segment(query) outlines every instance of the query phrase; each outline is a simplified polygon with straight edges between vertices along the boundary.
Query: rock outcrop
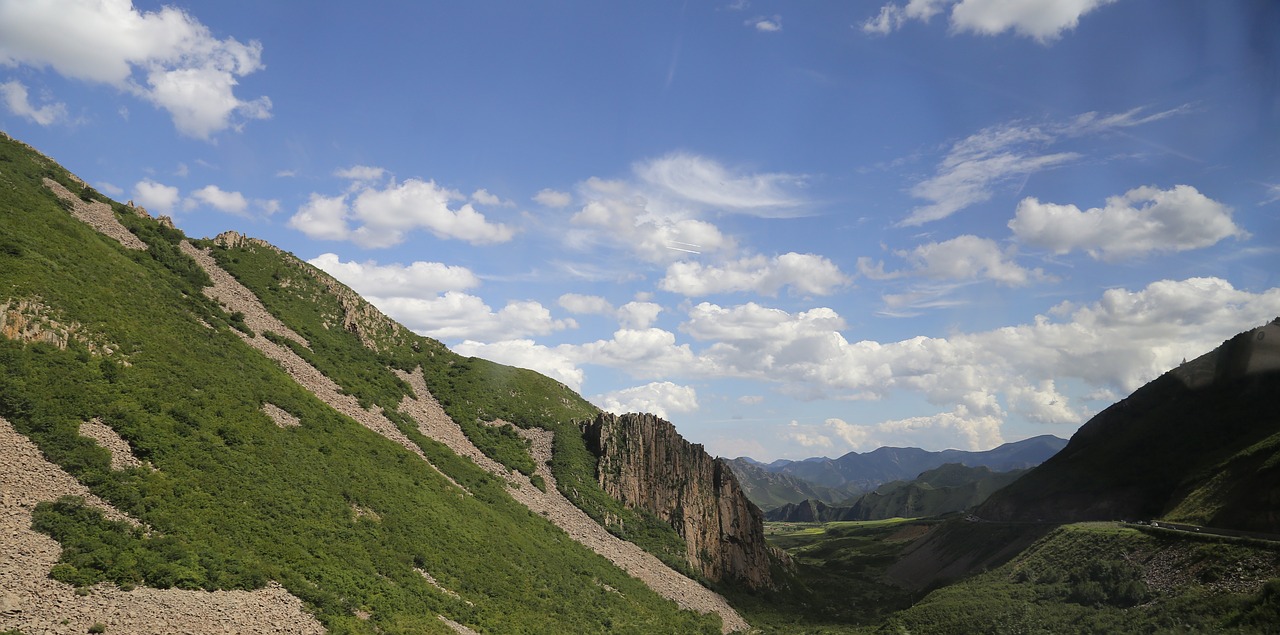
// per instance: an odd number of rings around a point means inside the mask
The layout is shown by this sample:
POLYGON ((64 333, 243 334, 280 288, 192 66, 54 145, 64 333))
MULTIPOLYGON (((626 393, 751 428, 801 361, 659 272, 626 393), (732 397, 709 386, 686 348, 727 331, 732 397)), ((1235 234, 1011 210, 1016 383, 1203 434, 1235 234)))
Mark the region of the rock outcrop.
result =
POLYGON ((713 458, 699 445, 690 443, 681 437, 671 423, 650 414, 629 414, 618 416, 605 413, 582 425, 586 445, 598 458, 597 476, 603 490, 629 507, 647 510, 671 524, 686 542, 687 560, 700 574, 712 581, 736 581, 754 588, 771 587, 771 551, 764 539, 762 513, 746 496, 725 461, 713 458))

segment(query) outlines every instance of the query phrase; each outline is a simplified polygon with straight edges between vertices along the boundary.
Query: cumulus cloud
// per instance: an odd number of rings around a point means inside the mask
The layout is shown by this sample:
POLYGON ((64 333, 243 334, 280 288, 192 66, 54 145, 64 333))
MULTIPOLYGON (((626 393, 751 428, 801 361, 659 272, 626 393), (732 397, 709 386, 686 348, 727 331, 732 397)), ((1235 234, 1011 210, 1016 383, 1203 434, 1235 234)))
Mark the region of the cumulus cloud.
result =
POLYGON ((1082 211, 1074 205, 1043 203, 1034 197, 1023 198, 1009 226, 1020 241, 1048 249, 1059 255, 1081 250, 1098 260, 1114 261, 1161 252, 1175 252, 1208 247, 1229 237, 1244 238, 1248 234, 1233 222, 1231 208, 1207 197, 1191 186, 1179 185, 1167 190, 1148 186, 1133 189, 1122 195, 1108 198, 1104 207, 1082 211))
POLYGON ((971 32, 982 35, 995 35, 1011 30, 1018 34, 1045 43, 1059 39, 1064 32, 1072 30, 1077 26, 1081 17, 1098 8, 1116 0, 911 0, 905 6, 891 2, 883 6, 878 14, 862 23, 862 30, 868 33, 886 35, 900 28, 910 20, 929 21, 933 16, 950 7, 950 28, 955 32, 971 32))
POLYGON ((1064 139, 1097 134, 1146 124, 1186 112, 1184 107, 1149 114, 1141 107, 1120 113, 1084 113, 1067 120, 1036 125, 1020 121, 991 126, 953 144, 938 165, 934 175, 914 185, 910 190, 911 196, 929 202, 915 208, 897 225, 916 226, 942 219, 970 206, 990 199, 998 187, 1023 180, 1030 175, 1079 160, 1082 156, 1076 152, 1052 151, 1053 146, 1064 139))
POLYGON ((569 220, 574 228, 564 234, 564 238, 571 247, 581 250, 588 250, 604 245, 614 249, 626 249, 643 260, 651 262, 664 262, 673 260, 688 252, 711 253, 730 251, 736 248, 736 243, 711 223, 694 219, 674 219, 649 216, 647 210, 636 200, 606 198, 589 202, 569 220))
POLYGON ((543 189, 533 196, 533 200, 544 206, 552 208, 563 208, 569 206, 573 200, 571 194, 550 189, 543 189))
POLYGON ((288 225, 313 238, 336 240, 349 240, 368 248, 388 247, 403 242, 407 233, 417 229, 424 229, 443 239, 456 239, 475 244, 489 244, 509 241, 515 234, 514 229, 501 223, 492 223, 468 202, 454 208, 450 204, 468 199, 462 193, 436 185, 434 181, 410 179, 400 183, 392 179, 381 185, 375 183, 385 175, 384 169, 367 166, 355 166, 335 172, 337 176, 352 180, 352 185, 346 193, 336 196, 326 196, 316 192, 291 218, 288 225))
POLYGON ((110 85, 147 100, 168 111, 180 133, 202 139, 248 120, 270 117, 271 100, 265 96, 245 101, 234 94, 239 78, 261 69, 262 46, 257 42, 241 43, 234 38, 218 39, 208 28, 180 8, 165 7, 153 12, 140 12, 129 0, 24 2, 20 0, 0 1, 0 64, 50 68, 64 77, 110 85), (60 37, 46 37, 55 32, 60 37))
POLYGON ((407 265, 397 264, 380 265, 371 259, 362 263, 354 261, 343 262, 337 254, 325 253, 307 261, 312 265, 328 273, 363 296, 430 299, 446 291, 461 291, 479 286, 481 280, 467 268, 435 262, 416 261, 407 265))
POLYGON ((504 364, 533 370, 555 379, 576 391, 580 391, 584 378, 584 372, 577 367, 571 356, 559 350, 542 345, 528 339, 518 339, 484 343, 467 340, 451 348, 460 355, 478 357, 504 364))
POLYGON ((662 311, 662 307, 655 303, 644 301, 633 301, 616 308, 604 297, 569 293, 561 295, 557 302, 561 307, 573 314, 593 314, 616 318, 622 327, 628 329, 644 329, 652 325, 662 311))
POLYGON ((659 328, 650 327, 641 329, 619 329, 609 339, 561 348, 576 361, 620 369, 634 376, 660 378, 700 373, 705 366, 703 360, 695 356, 688 344, 677 344, 675 334, 659 328))
POLYGON ((913 267, 908 270, 885 272, 883 261, 872 264, 870 259, 863 257, 858 260, 858 271, 867 278, 882 280, 891 279, 909 275, 915 275, 938 279, 957 280, 988 279, 1007 286, 1024 286, 1035 280, 1042 280, 1048 278, 1040 268, 1028 270, 1015 263, 1016 249, 1012 247, 1003 250, 992 240, 969 235, 964 235, 939 243, 934 241, 909 250, 897 250, 894 254, 907 260, 913 267))
POLYGON ((669 420, 670 413, 694 412, 698 409, 696 390, 690 386, 683 386, 667 381, 662 381, 624 389, 595 396, 590 400, 604 410, 615 414, 636 413, 650 413, 669 420))
POLYGON ((133 198, 138 204, 151 210, 166 214, 171 214, 180 201, 180 194, 177 187, 164 185, 147 179, 135 183, 133 198))
POLYGON ((679 330, 707 345, 693 353, 699 363, 681 371, 688 376, 744 377, 778 384, 782 391, 800 398, 879 399, 896 392, 915 393, 944 411, 888 422, 871 441, 884 443, 889 432, 902 435, 931 426, 951 430, 968 444, 986 445, 997 439, 999 426, 1011 412, 1032 422, 1063 424, 1083 422, 1088 409, 1061 388, 1069 381, 1093 394, 1127 394, 1186 359, 1207 352, 1237 332, 1267 322, 1280 314, 1280 288, 1257 293, 1240 290, 1217 278, 1157 281, 1140 290, 1110 289, 1091 305, 1062 305, 1028 323, 982 332, 950 334, 946 337, 918 337, 892 342, 848 341, 842 333, 845 323, 837 313, 825 308, 793 313, 750 303, 728 308, 704 302, 692 308, 679 330))
POLYGON ((688 296, 702 296, 719 293, 743 292, 747 291, 774 297, 784 286, 797 294, 829 295, 849 282, 849 277, 827 258, 812 254, 800 254, 792 252, 771 258, 758 255, 747 257, 718 266, 682 261, 669 265, 665 276, 659 283, 660 289, 688 296))
POLYGON ((369 301, 390 316, 419 334, 447 341, 475 340, 492 341, 521 338, 533 335, 542 335, 577 326, 575 321, 555 319, 547 308, 535 301, 509 301, 502 309, 494 311, 479 297, 458 291, 448 291, 439 296, 426 298, 404 297, 368 297, 369 301))
POLYGON ((38 107, 31 103, 26 86, 15 80, 0 84, 0 97, 3 97, 6 106, 12 114, 29 120, 42 126, 47 126, 60 122, 66 121, 68 117, 65 104, 59 102, 47 103, 38 107))
POLYGON ((227 192, 214 185, 208 185, 192 193, 190 198, 198 203, 202 203, 223 212, 239 215, 246 215, 250 202, 239 192, 227 192))
POLYGON ((765 17, 761 16, 750 19, 744 22, 745 25, 752 27, 760 32, 777 32, 782 30, 782 24, 780 15, 774 15, 771 17, 765 17))

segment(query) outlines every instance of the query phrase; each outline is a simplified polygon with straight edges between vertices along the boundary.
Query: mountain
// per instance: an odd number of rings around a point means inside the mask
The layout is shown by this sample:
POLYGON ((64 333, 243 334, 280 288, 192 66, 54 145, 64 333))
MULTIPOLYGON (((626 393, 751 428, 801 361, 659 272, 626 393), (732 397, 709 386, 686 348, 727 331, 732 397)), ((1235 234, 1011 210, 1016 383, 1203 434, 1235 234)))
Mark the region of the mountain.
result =
POLYGON ((986 467, 996 472, 1007 472, 1036 466, 1063 448, 1067 441, 1051 435, 1043 435, 1019 441, 1007 443, 990 450, 977 452, 952 449, 936 452, 915 448, 884 447, 865 453, 852 452, 835 459, 820 457, 797 461, 779 460, 754 470, 741 458, 731 463, 749 496, 763 508, 769 509, 778 506, 776 502, 797 503, 808 498, 833 503, 849 499, 858 493, 870 491, 887 482, 914 479, 923 472, 951 463, 972 467, 986 467), (833 499, 825 492, 849 492, 853 495, 841 499, 833 499))
POLYGON ((614 415, 603 412, 582 427, 588 448, 598 457, 598 477, 605 491, 628 507, 653 513, 674 527, 686 545, 686 559, 700 575, 711 580, 738 580, 753 588, 771 587, 771 563, 776 557, 765 542, 761 510, 747 499, 724 460, 711 458, 702 447, 685 441, 670 423, 653 415, 641 414, 614 415))
POLYGON ((1163 519, 1244 531, 1280 533, 1280 377, 1280 323, 1280 319, 1230 338, 1215 350, 1166 373, 1097 415, 1078 430, 1065 449, 983 504, 975 513, 989 520, 1064 522, 1100 519, 1163 519))
MULTIPOLYGON (((0 525, 5 557, 0 559, 0 629, 33 632, 268 632, 416 633, 483 632, 721 632, 748 628, 723 598, 680 572, 694 570, 685 538, 654 511, 612 498, 600 484, 599 464, 608 457, 591 453, 582 431, 600 412, 564 385, 534 372, 463 356, 400 326, 328 275, 265 242, 232 233, 195 240, 139 207, 114 202, 28 146, 0 134, 0 525)), ((750 509, 736 489, 671 472, 672 492, 686 500, 697 499, 680 487, 719 492, 708 501, 733 509, 750 509)), ((712 461, 669 437, 625 441, 663 454, 668 441, 691 464, 712 461)), ((720 527, 697 527, 701 547, 723 553, 720 527)), ((723 585, 763 579, 746 568, 727 567, 723 585)), ((757 532, 749 513, 736 517, 735 536, 757 532)))
POLYGON ((763 510, 771 510, 789 504, 794 504, 800 501, 809 500, 832 504, 852 498, 858 494, 857 489, 830 488, 817 485, 787 473, 769 471, 769 465, 763 464, 746 457, 741 457, 725 461, 736 476, 748 498, 763 510))
POLYGON ((896 481, 882 485, 874 491, 860 496, 851 505, 829 506, 820 501, 807 500, 797 504, 784 505, 765 514, 766 520, 792 522, 822 522, 854 520, 876 520, 900 517, 907 518, 934 516, 965 510, 984 501, 993 492, 1016 480, 1025 470, 994 472, 985 466, 971 467, 953 463, 921 473, 917 478, 910 481, 896 481))

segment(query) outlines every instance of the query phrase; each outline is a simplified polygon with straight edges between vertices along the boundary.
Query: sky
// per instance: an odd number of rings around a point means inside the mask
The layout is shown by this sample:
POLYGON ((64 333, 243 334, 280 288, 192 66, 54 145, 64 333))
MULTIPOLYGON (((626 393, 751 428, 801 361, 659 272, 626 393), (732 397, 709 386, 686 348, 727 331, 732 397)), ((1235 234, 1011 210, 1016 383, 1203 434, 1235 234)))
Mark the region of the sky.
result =
POLYGON ((131 2, 127 0, 0 0, 0 129, 49 155, 110 197, 139 204, 197 238, 234 230, 269 241, 335 276, 403 324, 468 355, 533 369, 560 380, 606 410, 656 412, 714 455, 769 460, 841 455, 887 445, 980 450, 1046 433, 1066 438, 1093 415, 1162 373, 1280 315, 1280 4, 1269 0, 952 0, 624 2, 131 2))

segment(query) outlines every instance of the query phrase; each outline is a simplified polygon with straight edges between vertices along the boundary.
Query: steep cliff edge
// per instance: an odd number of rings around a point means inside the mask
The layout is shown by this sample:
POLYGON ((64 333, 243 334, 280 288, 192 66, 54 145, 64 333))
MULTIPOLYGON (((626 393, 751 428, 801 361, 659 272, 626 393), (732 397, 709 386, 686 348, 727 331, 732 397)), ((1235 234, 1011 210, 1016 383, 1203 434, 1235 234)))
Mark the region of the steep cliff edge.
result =
POLYGON ((685 541, 688 563, 710 581, 734 581, 755 588, 772 587, 771 552, 763 535, 763 516, 758 507, 749 501, 729 467, 722 459, 714 459, 699 445, 690 443, 681 437, 671 423, 650 414, 629 414, 618 416, 604 413, 581 425, 587 446, 598 459, 597 476, 602 489, 628 507, 648 510, 671 524, 685 541))

